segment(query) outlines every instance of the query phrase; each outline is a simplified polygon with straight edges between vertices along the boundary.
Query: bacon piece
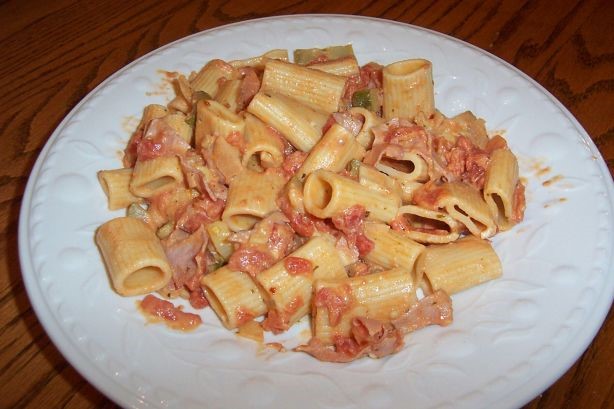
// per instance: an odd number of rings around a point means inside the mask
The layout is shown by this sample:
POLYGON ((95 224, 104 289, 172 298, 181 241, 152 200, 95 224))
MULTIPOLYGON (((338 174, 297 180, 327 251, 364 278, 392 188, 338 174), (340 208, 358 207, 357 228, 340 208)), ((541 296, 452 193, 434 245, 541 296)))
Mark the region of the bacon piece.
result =
POLYGON ((318 359, 323 361, 336 362, 349 362, 364 356, 369 356, 373 358, 378 358, 398 352, 404 344, 402 334, 390 324, 386 324, 379 321, 362 317, 359 317, 352 320, 352 326, 350 335, 346 337, 338 335, 333 338, 334 345, 326 345, 316 338, 312 338, 307 345, 300 346, 295 350, 306 352, 318 359))
POLYGON ((409 333, 430 325, 436 325, 445 326, 451 323, 453 318, 452 302, 449 296, 442 290, 437 290, 432 294, 423 298, 405 313, 391 322, 394 326, 404 333, 409 333))
POLYGON ((313 269, 313 264, 310 260, 299 257, 289 256, 284 259, 284 266, 287 272, 291 275, 308 275, 312 273, 313 269))
POLYGON ((364 256, 370 252, 374 247, 374 243, 364 234, 364 229, 363 222, 366 215, 366 209, 360 205, 355 205, 346 209, 341 213, 332 217, 332 222, 335 227, 344 233, 350 246, 355 246, 357 249, 360 256, 364 256))
POLYGON ((214 201, 207 198, 200 199, 195 199, 190 205, 186 206, 184 210, 180 215, 177 221, 177 227, 188 232, 194 232, 200 227, 220 219, 222 213, 225 205, 223 201, 219 200, 214 201))
POLYGON ((136 149, 137 153, 137 160, 142 161, 167 156, 182 155, 190 149, 190 145, 180 137, 174 129, 161 119, 153 119, 148 126, 136 149))
POLYGON ((281 211, 288 219, 291 227, 296 233, 304 237, 310 237, 314 234, 316 229, 314 224, 315 220, 313 216, 300 212, 291 205, 289 200, 284 194, 278 198, 277 203, 281 211))
POLYGON ((336 326, 340 321, 343 314, 351 308, 353 299, 351 289, 349 286, 342 286, 336 291, 335 289, 324 287, 318 290, 314 299, 314 305, 319 308, 325 308, 328 312, 329 325, 336 326))
POLYGON ((188 331, 194 330, 197 327, 202 323, 202 319, 197 314, 183 312, 179 307, 175 307, 171 302, 160 299, 150 294, 145 297, 139 304, 141 310, 149 320, 156 322, 162 321, 170 328, 177 330, 188 331))
POLYGON ((173 273, 172 280, 166 287, 170 290, 175 290, 182 289, 193 280, 198 280, 205 271, 197 265, 195 258, 206 247, 208 240, 208 236, 202 226, 193 233, 189 234, 179 229, 174 230, 169 237, 161 241, 164 250, 173 273))
POLYGON ((207 194, 211 200, 219 200, 226 201, 228 189, 223 182, 223 176, 218 172, 209 168, 202 170, 206 166, 204 158, 193 150, 189 150, 183 155, 179 156, 180 164, 186 181, 189 188, 196 189, 202 194, 207 194), (202 172, 206 170, 208 174, 202 172))
POLYGON ((269 251, 261 245, 256 245, 247 243, 242 245, 229 257, 228 264, 229 268, 247 273, 254 277, 260 272, 273 265, 275 261, 269 251))
POLYGON ((391 325, 380 321, 364 317, 357 317, 352 320, 352 327, 351 331, 352 337, 358 345, 368 345, 368 349, 364 350, 362 354, 367 354, 372 357, 377 358, 392 354, 397 352, 403 347, 403 334, 391 325))
POLYGON ((252 67, 244 67, 240 69, 240 72, 243 77, 239 92, 238 104, 240 109, 244 109, 248 105, 252 99, 260 89, 260 81, 256 72, 252 67))

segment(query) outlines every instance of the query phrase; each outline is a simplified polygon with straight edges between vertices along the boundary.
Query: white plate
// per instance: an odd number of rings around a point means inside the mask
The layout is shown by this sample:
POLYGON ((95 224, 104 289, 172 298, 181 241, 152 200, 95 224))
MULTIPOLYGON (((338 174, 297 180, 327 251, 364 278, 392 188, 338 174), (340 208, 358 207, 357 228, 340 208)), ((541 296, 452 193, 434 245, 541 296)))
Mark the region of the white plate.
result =
MULTIPOLYGON (((24 280, 38 317, 61 352, 96 387, 123 406, 192 408, 281 407, 312 408, 404 407, 419 408, 508 408, 522 405, 554 382, 581 354, 597 332, 613 300, 614 280, 612 268, 614 187, 609 173, 592 141, 571 114, 544 89, 516 69, 481 50, 450 37, 419 28, 382 20, 342 16, 293 16, 243 22, 200 33, 156 50, 113 75, 83 100, 58 127, 40 155, 26 189, 20 221, 19 244, 24 280), (120 213, 106 211, 106 201, 96 179, 96 170, 120 167, 119 155, 129 136, 125 123, 135 122, 145 104, 165 101, 160 70, 189 72, 213 58, 234 59, 257 55, 269 49, 323 46, 352 42, 361 63, 423 57, 433 61, 437 106, 449 116, 468 109, 487 120, 489 129, 505 129, 510 146, 520 159, 522 175, 528 180, 526 220, 511 231, 498 235, 493 243, 504 264, 504 278, 454 296, 455 322, 447 328, 431 327, 408 336, 402 353, 380 360, 363 359, 349 364, 326 364, 299 353, 259 352, 255 344, 237 338, 222 328, 210 310, 203 313, 205 324, 191 334, 175 333, 159 325, 146 325, 135 307, 135 299, 118 297, 111 289, 92 236, 97 226, 120 213)), ((297 330, 292 335, 305 339, 297 330)))

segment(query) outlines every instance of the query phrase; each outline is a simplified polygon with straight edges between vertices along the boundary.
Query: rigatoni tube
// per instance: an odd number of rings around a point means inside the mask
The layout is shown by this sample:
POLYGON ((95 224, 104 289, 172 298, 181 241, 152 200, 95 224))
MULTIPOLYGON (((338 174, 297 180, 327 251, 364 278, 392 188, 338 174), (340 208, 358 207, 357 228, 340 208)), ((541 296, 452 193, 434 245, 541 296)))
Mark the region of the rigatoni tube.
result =
POLYGON ((121 295, 128 296, 146 294, 164 287, 171 278, 172 271, 160 242, 153 229, 139 219, 130 217, 120 217, 104 223, 96 232, 95 240, 100 250, 114 288, 121 295))
POLYGON ((234 271, 226 266, 218 269, 213 272, 206 275, 201 278, 201 283, 205 296, 211 306, 226 328, 233 329, 238 327, 254 318, 261 316, 268 310, 258 287, 249 275, 240 271, 234 271))
POLYGON ((416 262, 416 273, 419 280, 425 275, 433 291, 441 289, 450 295, 493 279, 500 277, 502 273, 502 266, 497 255, 489 242, 472 236, 468 236, 455 242, 441 245, 434 245, 427 247, 416 262))
POLYGON ((256 223, 267 215, 279 209, 276 203, 276 199, 285 182, 283 176, 273 173, 261 173, 247 170, 237 175, 230 184, 226 206, 222 215, 222 219, 232 231, 248 230, 253 227, 256 223))
POLYGON ((368 219, 387 222, 394 218, 399 207, 398 198, 393 195, 383 196, 378 192, 369 188, 350 178, 325 170, 317 170, 309 175, 305 182, 303 192, 305 209, 310 213, 320 218, 332 217, 354 205, 362 205, 368 211, 368 219))
POLYGON ((434 110, 434 96, 432 72, 432 65, 430 61, 421 59, 412 59, 393 63, 387 66, 383 70, 383 85, 384 97, 383 108, 384 118, 388 120, 394 118, 404 118, 413 119, 419 112, 423 112, 427 116, 431 114, 434 110))
POLYGON ((314 110, 288 97, 268 92, 261 92, 255 95, 247 108, 248 112, 254 115, 264 122, 279 131, 293 146, 302 151, 308 151, 315 145, 322 135, 322 129, 327 120, 328 115, 314 110))

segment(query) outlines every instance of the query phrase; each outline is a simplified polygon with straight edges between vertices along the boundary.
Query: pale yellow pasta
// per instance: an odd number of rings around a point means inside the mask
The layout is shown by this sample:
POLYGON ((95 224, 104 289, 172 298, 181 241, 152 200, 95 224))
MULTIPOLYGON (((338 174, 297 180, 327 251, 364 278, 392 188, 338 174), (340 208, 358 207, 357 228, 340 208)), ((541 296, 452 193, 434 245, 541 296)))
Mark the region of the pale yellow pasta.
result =
POLYGON ((411 203, 414 193, 420 188, 424 185, 424 183, 408 180, 399 180, 399 186, 400 184, 402 202, 405 204, 411 203))
POLYGON ((109 210, 116 210, 125 208, 132 203, 137 203, 142 201, 142 199, 132 194, 129 188, 130 181, 132 177, 133 169, 131 168, 124 168, 120 169, 108 170, 99 171, 97 175, 102 188, 108 199, 108 206, 109 210))
POLYGON ((390 177, 371 166, 363 164, 360 164, 358 172, 358 182, 362 185, 367 187, 382 194, 394 197, 396 203, 400 205, 402 192, 399 182, 395 179, 390 177))
POLYGON ((241 153, 239 148, 229 143, 226 137, 219 135, 214 139, 212 149, 212 161, 214 162, 215 166, 223 175, 227 183, 230 183, 234 177, 243 172, 244 168, 241 161, 241 153))
POLYGON ((176 156, 164 156, 142 161, 137 161, 135 165, 129 187, 131 192, 136 196, 146 198, 152 197, 162 192, 182 187, 184 183, 184 178, 179 160, 176 156))
POLYGON ((168 114, 167 108, 161 105, 155 104, 150 104, 145 107, 143 111, 142 117, 137 129, 143 132, 151 120, 161 118, 168 114))
POLYGON ((238 68, 247 67, 251 67, 259 69, 264 69, 265 64, 270 60, 276 60, 287 61, 289 60, 288 53, 287 49, 275 49, 267 52, 259 56, 240 60, 233 60, 228 63, 233 67, 238 68))
POLYGON ((385 150, 375 164, 375 168, 400 181, 407 182, 423 182, 429 179, 428 168, 424 159, 416 153, 412 152, 400 152, 400 156, 393 157, 389 156, 385 150))
POLYGON ((275 93, 291 97, 313 109, 327 113, 337 112, 345 89, 346 78, 294 64, 277 60, 270 60, 266 64, 262 81, 261 91, 275 93))
POLYGON ((255 116, 251 114, 247 113, 245 117, 245 139, 246 145, 245 150, 242 156, 242 165, 247 168, 254 170, 262 170, 267 168, 280 167, 284 159, 283 150, 284 152, 284 146, 281 138, 275 135, 275 131, 255 116))
POLYGON ((171 278, 172 272, 163 249, 153 230, 149 226, 139 219, 130 217, 120 217, 109 221, 100 226, 96 232, 95 239, 107 268, 111 282, 115 290, 121 295, 130 296, 150 293, 159 289, 166 285, 171 278))
POLYGON ((484 198, 500 230, 507 230, 515 224, 512 218, 514 203, 514 194, 519 177, 517 160, 514 154, 508 149, 498 149, 492 153, 490 162, 486 174, 484 189, 484 198))
POLYGON ((218 269, 213 272, 202 277, 200 281, 206 298, 212 308, 218 316, 225 327, 229 329, 234 329, 249 321, 266 313, 267 307, 261 294, 260 290, 249 275, 240 271, 235 271, 225 266, 218 269))
POLYGON ((360 69, 356 58, 352 56, 349 56, 323 62, 310 64, 308 67, 311 69, 314 69, 339 76, 348 77, 359 75, 360 69))
POLYGON ((335 123, 329 129, 315 145, 296 174, 301 178, 318 169, 326 169, 334 172, 338 172, 344 169, 349 162, 354 159, 361 160, 365 154, 365 150, 356 140, 353 134, 339 124, 335 123))
POLYGON ((242 81, 241 79, 235 79, 226 81, 221 85, 214 99, 234 113, 238 112, 239 104, 239 98, 242 81))
POLYGON ((214 100, 200 100, 197 104, 197 116, 195 128, 195 143, 197 147, 209 148, 217 137, 226 137, 234 132, 242 134, 244 133, 245 124, 243 118, 233 112, 225 106, 214 100))
POLYGON ((490 213, 490 210, 479 191, 473 186, 459 182, 451 182, 442 184, 443 194, 439 195, 436 204, 439 208, 443 208, 452 217, 460 222, 474 235, 482 238, 486 238, 490 237, 496 233, 497 227, 490 213))
POLYGON ((463 228, 462 224, 446 213, 413 205, 406 205, 399 208, 397 218, 401 218, 405 224, 409 225, 409 229, 403 231, 404 235, 420 243, 434 243, 439 244, 452 242, 458 239, 463 228))
POLYGON ((359 182, 326 170, 317 170, 309 175, 306 179, 303 192, 305 210, 319 218, 328 218, 339 214, 344 210, 355 205, 361 205, 367 210, 369 219, 386 222, 391 221, 395 216, 398 209, 398 202, 396 197, 382 195, 378 192, 360 184, 359 182))
POLYGON ((352 116, 359 116, 363 118, 363 124, 357 136, 356 135, 356 140, 366 149, 370 149, 372 145, 374 138, 372 128, 383 123, 383 119, 378 116, 373 112, 365 108, 361 107, 352 107, 349 111, 352 116))
POLYGON ((222 215, 222 219, 232 231, 237 231, 250 229, 260 220, 270 213, 279 210, 276 203, 276 199, 285 182, 282 176, 274 173, 262 173, 246 170, 238 175, 231 181, 226 206, 222 215))
POLYGON ((306 106, 301 104, 290 98, 266 92, 260 92, 254 96, 246 110, 277 130, 296 148, 303 151, 308 151, 315 145, 322 135, 322 128, 326 122, 328 117, 326 114, 315 111, 306 106))
POLYGON ((396 62, 386 66, 383 70, 383 89, 384 93, 383 108, 384 118, 388 120, 394 118, 403 118, 414 119, 417 114, 422 111, 426 116, 434 111, 434 95, 432 73, 432 65, 430 61, 421 59, 414 59, 396 62))
POLYGON ((331 280, 316 280, 314 287, 316 301, 313 305, 312 314, 312 328, 314 337, 326 344, 332 344, 335 337, 347 337, 350 333, 352 320, 356 318, 367 318, 383 322, 389 322, 399 317, 417 302, 415 291, 414 279, 409 271, 401 268, 396 268, 389 270, 364 276, 331 280), (331 316, 328 308, 317 304, 318 294, 323 291, 327 291, 337 295, 346 302, 346 308, 342 309, 341 316, 331 316))
POLYGON ((416 274, 420 280, 425 275, 433 291, 441 289, 450 295, 501 276, 502 270, 500 261, 489 241, 469 236, 452 243, 432 246, 427 247, 416 262, 416 274))
POLYGON ((262 290, 269 308, 269 320, 271 328, 276 332, 284 331, 309 312, 311 304, 312 290, 312 284, 314 280, 347 277, 346 272, 332 241, 322 236, 312 238, 298 249, 276 264, 256 275, 256 281, 262 290), (308 260, 311 264, 312 270, 307 273, 294 273, 286 268, 285 260, 290 257, 294 257, 308 260))
POLYGON ((230 65, 223 61, 218 59, 210 60, 190 81, 190 84, 194 91, 202 91, 207 93, 211 97, 215 97, 219 89, 219 85, 222 79, 228 80, 240 78, 237 70, 230 65))
POLYGON ((425 246, 413 240, 402 233, 392 230, 388 225, 380 223, 366 222, 364 225, 364 233, 368 239, 372 241, 374 245, 373 249, 364 256, 365 260, 378 265, 387 269, 399 267, 409 272, 413 271, 414 264, 417 258, 425 248, 425 246))
POLYGON ((176 94, 175 98, 168 103, 169 110, 181 112, 185 114, 189 114, 192 109, 192 100, 193 90, 187 78, 183 75, 179 75, 174 83, 175 87, 176 94))
POLYGON ((190 144, 192 139, 193 131, 192 127, 186 122, 187 117, 183 113, 177 112, 178 113, 168 114, 161 118, 164 122, 172 128, 186 143, 190 144))

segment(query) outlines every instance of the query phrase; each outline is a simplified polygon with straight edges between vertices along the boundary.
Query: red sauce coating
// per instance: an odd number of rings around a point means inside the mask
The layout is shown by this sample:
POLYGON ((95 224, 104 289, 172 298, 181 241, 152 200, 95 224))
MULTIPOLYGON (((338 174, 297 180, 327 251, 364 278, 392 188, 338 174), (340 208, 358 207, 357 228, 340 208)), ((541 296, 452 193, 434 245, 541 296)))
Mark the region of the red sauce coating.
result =
POLYGON ((198 315, 190 313, 184 312, 178 307, 174 306, 171 302, 160 299, 150 294, 145 297, 140 303, 140 309, 147 317, 153 321, 162 321, 169 327, 176 330, 189 331, 193 330, 202 323, 202 319, 198 315))

